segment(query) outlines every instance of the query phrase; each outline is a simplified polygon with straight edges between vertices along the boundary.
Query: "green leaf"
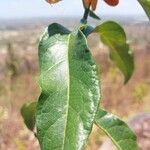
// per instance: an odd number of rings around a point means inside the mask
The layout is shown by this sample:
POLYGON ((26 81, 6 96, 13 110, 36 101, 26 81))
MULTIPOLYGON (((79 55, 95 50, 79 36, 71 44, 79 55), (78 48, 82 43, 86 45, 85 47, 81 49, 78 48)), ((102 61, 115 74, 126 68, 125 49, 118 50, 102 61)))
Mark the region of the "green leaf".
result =
POLYGON ((125 83, 130 79, 133 73, 134 69, 134 61, 133 56, 131 52, 128 43, 127 45, 127 41, 125 33, 122 27, 118 24, 112 21, 107 21, 96 27, 94 31, 98 33, 100 36, 103 43, 109 47, 110 51, 110 56, 111 58, 119 69, 121 70, 125 77, 125 83))
POLYGON ((24 122, 29 130, 33 131, 35 126, 35 114, 36 110, 37 102, 30 102, 32 103, 27 103, 22 106, 21 110, 21 114, 24 120, 24 122))
POLYGON ((116 116, 107 112, 104 110, 100 108, 99 108, 96 115, 95 120, 96 125, 104 131, 111 139, 116 146, 117 146, 118 150, 138 150, 138 147, 136 141, 136 137, 132 130, 130 129, 126 123, 122 121, 116 116))
POLYGON ((89 12, 89 16, 93 18, 93 19, 100 20, 101 20, 99 16, 94 13, 94 12, 90 10, 89 12))
POLYGON ((97 68, 89 50, 86 39, 83 33, 79 30, 70 33, 69 31, 60 25, 54 23, 49 26, 46 30, 40 41, 39 48, 40 72, 41 70, 40 81, 40 85, 42 92, 39 98, 36 117, 37 134, 40 144, 42 150, 81 150, 84 146, 89 135, 90 134, 97 108, 99 103, 100 95, 99 82, 97 72, 97 68))
POLYGON ((149 19, 150 19, 150 0, 138 0, 138 1, 141 5, 146 13, 149 19))

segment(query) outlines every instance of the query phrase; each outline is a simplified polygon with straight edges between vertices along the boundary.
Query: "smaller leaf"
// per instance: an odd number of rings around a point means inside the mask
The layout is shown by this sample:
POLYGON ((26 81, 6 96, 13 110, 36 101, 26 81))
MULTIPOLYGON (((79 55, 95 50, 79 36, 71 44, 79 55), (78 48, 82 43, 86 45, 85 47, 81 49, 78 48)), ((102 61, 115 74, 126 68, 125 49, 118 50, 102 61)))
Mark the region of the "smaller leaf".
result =
POLYGON ((21 114, 24 120, 25 125, 26 125, 29 130, 33 131, 35 126, 35 114, 36 110, 37 102, 30 102, 32 103, 27 103, 22 106, 21 110, 21 114))
POLYGON ((97 113, 95 118, 95 122, 97 126, 103 130, 111 139, 116 146, 117 146, 118 150, 138 150, 137 142, 136 141, 136 137, 132 130, 130 129, 126 123, 121 120, 116 116, 112 114, 107 112, 104 110, 100 108, 98 108, 97 113))
POLYGON ((101 20, 99 16, 92 11, 90 9, 89 16, 92 17, 93 19, 100 20, 101 20))
POLYGON ((134 59, 131 51, 130 50, 129 46, 127 43, 126 35, 123 29, 120 25, 115 22, 111 21, 107 21, 96 27, 94 31, 98 33, 99 34, 101 39, 103 43, 109 47, 110 51, 110 57, 114 62, 119 69, 121 70, 125 77, 125 83, 130 79, 133 73, 134 69, 134 59))
POLYGON ((138 0, 138 1, 141 5, 146 13, 149 19, 150 19, 150 0, 138 0))

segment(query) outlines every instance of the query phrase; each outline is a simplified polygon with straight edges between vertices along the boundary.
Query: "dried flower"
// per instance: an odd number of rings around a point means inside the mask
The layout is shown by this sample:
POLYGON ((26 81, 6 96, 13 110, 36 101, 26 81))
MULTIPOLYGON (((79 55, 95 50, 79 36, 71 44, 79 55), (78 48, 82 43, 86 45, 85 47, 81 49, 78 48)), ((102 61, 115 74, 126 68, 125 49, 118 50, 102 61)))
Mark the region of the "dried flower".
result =
POLYGON ((88 8, 91 6, 93 11, 94 10, 95 10, 97 5, 97 1, 99 0, 83 0, 84 5, 87 9, 88 8))
POLYGON ((91 3, 92 9, 95 10, 97 5, 98 0, 92 0, 91 3))
POLYGON ((53 4, 58 2, 62 0, 46 0, 48 3, 53 4))
MULTIPOLYGON (((92 10, 95 10, 97 5, 98 0, 83 0, 84 7, 86 8, 90 8, 91 6, 92 10)), ((120 0, 102 0, 105 1, 108 5, 113 6, 114 6, 118 5, 119 1, 120 0)))
POLYGON ((120 0, 104 0, 107 4, 111 6, 115 6, 118 5, 119 1, 120 0))

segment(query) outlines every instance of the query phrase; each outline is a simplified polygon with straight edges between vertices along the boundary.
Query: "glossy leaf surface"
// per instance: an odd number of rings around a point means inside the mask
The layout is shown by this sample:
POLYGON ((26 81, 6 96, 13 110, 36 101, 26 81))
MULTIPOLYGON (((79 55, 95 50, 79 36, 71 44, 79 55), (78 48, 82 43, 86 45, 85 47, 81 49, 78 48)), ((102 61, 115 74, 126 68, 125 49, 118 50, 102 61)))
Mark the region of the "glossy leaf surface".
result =
POLYGON ((39 140, 42 150, 81 150, 84 146, 91 131, 92 126, 96 112, 99 102, 100 97, 99 88, 99 82, 97 72, 97 68, 89 50, 87 46, 87 42, 85 37, 83 33, 79 30, 70 33, 67 29, 62 26, 58 24, 54 23, 47 28, 40 41, 39 48, 39 58, 41 75, 40 76, 40 85, 42 92, 39 98, 36 117, 37 136, 39 140))
POLYGON ((37 103, 35 102, 30 102, 32 103, 27 103, 22 106, 21 110, 21 114, 24 120, 25 125, 26 125, 29 130, 33 131, 35 126, 35 115, 37 103))
POLYGON ((134 68, 134 63, 133 56, 131 52, 128 43, 127 45, 127 41, 125 33, 122 27, 118 24, 112 21, 109 21, 105 22, 95 28, 95 32, 97 32, 100 36, 101 39, 103 43, 109 47, 110 51, 110 56, 111 58, 119 69, 121 70, 125 77, 125 83, 131 78, 134 68))
POLYGON ((138 0, 141 5, 149 18, 150 20, 150 0, 138 0))
POLYGON ((96 125, 104 131, 111 139, 116 146, 117 146, 118 150, 138 150, 138 147, 136 141, 136 137, 132 130, 130 129, 126 123, 122 121, 116 116, 112 114, 107 112, 104 110, 100 108, 99 108, 96 115, 95 120, 96 125))

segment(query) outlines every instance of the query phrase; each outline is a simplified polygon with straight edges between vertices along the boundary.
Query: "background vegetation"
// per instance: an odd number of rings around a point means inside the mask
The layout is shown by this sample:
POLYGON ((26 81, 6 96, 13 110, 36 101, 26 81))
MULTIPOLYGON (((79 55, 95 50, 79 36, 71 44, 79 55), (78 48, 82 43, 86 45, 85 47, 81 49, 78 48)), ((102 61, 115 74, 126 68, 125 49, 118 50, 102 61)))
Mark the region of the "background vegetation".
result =
MULTIPOLYGON (((22 105, 23 104, 28 101, 33 101, 40 95, 40 90, 37 81, 38 81, 37 44, 40 36, 45 26, 51 22, 42 20, 31 26, 27 22, 27 26, 18 25, 6 26, 0 29, 0 149, 5 150, 35 150, 40 148, 33 134, 28 131, 24 124, 19 111, 22 105)), ((108 56, 108 50, 103 44, 99 42, 99 38, 95 35, 89 38, 89 45, 101 72, 101 77, 103 97, 102 103, 104 107, 128 121, 132 116, 141 112, 150 112, 150 35, 149 37, 150 28, 149 24, 146 22, 135 23, 129 24, 127 19, 127 22, 123 24, 127 33, 129 41, 133 50, 134 50, 136 69, 133 76, 127 85, 123 86, 123 76, 110 60, 108 56)), ((106 138, 100 135, 101 132, 95 127, 91 136, 87 149, 92 150, 97 150, 106 138)), ((74 23, 72 23, 79 19, 69 19, 58 21, 56 22, 64 22, 68 28, 72 28, 74 23)))

